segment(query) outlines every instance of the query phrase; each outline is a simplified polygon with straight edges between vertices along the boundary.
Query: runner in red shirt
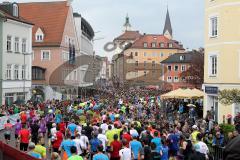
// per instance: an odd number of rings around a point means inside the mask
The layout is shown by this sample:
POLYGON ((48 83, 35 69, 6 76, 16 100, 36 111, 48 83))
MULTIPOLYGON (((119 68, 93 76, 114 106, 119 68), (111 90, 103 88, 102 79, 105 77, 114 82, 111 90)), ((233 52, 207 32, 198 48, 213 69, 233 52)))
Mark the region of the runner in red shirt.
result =
POLYGON ((58 124, 60 130, 63 134, 64 135, 65 135, 66 127, 66 125, 64 121, 62 119, 61 123, 58 124))
POLYGON ((24 110, 20 115, 21 122, 22 124, 26 124, 27 120, 27 115, 24 110))
POLYGON ((11 131, 13 127, 13 126, 10 122, 10 120, 7 120, 7 122, 4 126, 4 128, 6 131, 4 135, 5 137, 5 142, 8 144, 10 142, 11 136, 11 131))
POLYGON ((29 142, 29 141, 31 137, 30 131, 27 129, 26 124, 23 124, 23 128, 19 131, 20 147, 20 150, 25 151, 27 151, 28 146, 29 142))
POLYGON ((131 135, 128 133, 126 129, 123 130, 122 139, 125 139, 127 141, 127 145, 126 145, 129 149, 129 143, 132 139, 131 135))
POLYGON ((112 141, 110 145, 111 147, 110 160, 120 160, 119 150, 120 151, 122 147, 122 145, 120 141, 118 141, 118 136, 116 133, 114 136, 114 140, 113 143, 112 141))
POLYGON ((53 150, 53 152, 59 152, 59 148, 63 140, 63 134, 60 130, 60 128, 58 125, 56 128, 57 131, 56 134, 55 138, 56 136, 55 141, 54 140, 52 144, 53 150))

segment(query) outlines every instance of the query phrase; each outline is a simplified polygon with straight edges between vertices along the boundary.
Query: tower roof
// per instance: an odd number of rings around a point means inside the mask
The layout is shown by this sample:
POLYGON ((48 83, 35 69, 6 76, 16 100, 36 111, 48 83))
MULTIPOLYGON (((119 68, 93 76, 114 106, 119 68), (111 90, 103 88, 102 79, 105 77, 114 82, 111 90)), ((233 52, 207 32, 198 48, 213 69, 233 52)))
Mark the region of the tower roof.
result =
POLYGON ((125 22, 123 26, 124 26, 125 30, 129 30, 131 27, 131 26, 128 14, 127 15, 125 19, 125 22))
POLYGON ((165 20, 165 24, 163 32, 164 36, 167 32, 172 36, 172 29, 171 22, 168 9, 167 10, 166 19, 165 20))

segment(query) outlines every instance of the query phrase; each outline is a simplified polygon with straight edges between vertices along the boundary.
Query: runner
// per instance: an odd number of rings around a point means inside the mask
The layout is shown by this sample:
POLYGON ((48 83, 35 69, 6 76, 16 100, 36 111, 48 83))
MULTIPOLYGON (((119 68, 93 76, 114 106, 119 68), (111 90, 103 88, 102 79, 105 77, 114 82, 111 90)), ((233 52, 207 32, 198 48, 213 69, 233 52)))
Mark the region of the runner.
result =
POLYGON ((11 138, 11 133, 13 126, 10 122, 10 120, 8 119, 6 124, 4 124, 5 134, 4 132, 5 142, 8 144, 10 142, 11 138))

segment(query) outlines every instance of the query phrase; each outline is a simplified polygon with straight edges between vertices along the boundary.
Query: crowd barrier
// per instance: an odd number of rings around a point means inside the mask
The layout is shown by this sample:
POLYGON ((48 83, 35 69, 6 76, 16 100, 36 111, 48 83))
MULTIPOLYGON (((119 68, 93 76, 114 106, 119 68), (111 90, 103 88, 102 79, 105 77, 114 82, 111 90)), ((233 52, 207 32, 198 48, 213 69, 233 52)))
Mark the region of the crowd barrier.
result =
POLYGON ((0 160, 40 160, 38 159, 37 159, 29 155, 24 152, 17 150, 17 149, 10 146, 6 144, 1 141, 0 142, 0 160))
POLYGON ((223 153, 224 147, 214 146, 213 149, 213 154, 214 160, 223 160, 223 153))

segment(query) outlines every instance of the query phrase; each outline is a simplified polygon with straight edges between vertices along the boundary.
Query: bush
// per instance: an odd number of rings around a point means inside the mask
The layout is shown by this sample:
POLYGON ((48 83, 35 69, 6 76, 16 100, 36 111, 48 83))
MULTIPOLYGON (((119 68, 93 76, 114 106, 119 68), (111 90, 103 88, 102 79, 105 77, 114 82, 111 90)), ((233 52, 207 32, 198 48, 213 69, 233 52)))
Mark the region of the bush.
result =
POLYGON ((220 128, 221 128, 225 136, 228 136, 226 135, 230 132, 233 132, 235 130, 235 126, 234 125, 226 124, 220 124, 220 128))

